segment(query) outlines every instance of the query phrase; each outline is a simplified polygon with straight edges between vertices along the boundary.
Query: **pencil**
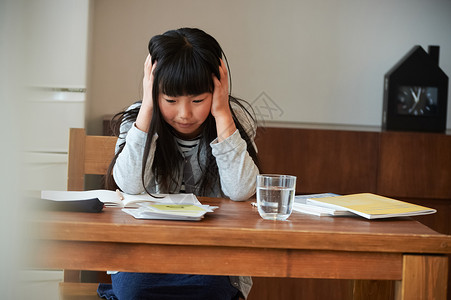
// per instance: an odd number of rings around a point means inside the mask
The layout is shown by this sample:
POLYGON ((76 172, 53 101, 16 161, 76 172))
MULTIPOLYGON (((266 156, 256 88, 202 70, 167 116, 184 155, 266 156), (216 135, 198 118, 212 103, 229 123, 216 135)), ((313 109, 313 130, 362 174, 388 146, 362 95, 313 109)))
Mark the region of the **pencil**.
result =
POLYGON ((120 200, 124 200, 124 198, 120 190, 118 189, 116 189, 116 192, 120 199, 120 200))

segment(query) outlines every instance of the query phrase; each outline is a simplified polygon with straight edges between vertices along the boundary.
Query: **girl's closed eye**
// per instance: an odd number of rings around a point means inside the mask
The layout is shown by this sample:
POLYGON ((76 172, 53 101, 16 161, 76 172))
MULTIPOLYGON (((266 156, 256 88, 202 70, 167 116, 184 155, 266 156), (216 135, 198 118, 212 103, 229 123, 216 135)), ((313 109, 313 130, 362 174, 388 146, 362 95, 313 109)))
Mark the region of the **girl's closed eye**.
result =
POLYGON ((176 103, 176 100, 173 99, 165 98, 165 101, 169 103, 176 103))
POLYGON ((204 101, 206 99, 196 99, 198 100, 193 100, 193 103, 200 103, 204 101))

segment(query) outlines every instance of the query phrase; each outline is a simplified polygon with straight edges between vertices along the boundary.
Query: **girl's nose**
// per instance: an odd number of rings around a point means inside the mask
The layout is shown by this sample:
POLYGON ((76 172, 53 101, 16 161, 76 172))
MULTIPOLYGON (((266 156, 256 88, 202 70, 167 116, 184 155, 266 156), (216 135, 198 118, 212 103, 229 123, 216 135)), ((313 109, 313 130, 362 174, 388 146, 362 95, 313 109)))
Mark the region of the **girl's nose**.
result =
POLYGON ((186 119, 191 117, 192 113, 191 107, 190 107, 189 103, 185 103, 181 105, 179 109, 179 117, 183 119, 186 119))

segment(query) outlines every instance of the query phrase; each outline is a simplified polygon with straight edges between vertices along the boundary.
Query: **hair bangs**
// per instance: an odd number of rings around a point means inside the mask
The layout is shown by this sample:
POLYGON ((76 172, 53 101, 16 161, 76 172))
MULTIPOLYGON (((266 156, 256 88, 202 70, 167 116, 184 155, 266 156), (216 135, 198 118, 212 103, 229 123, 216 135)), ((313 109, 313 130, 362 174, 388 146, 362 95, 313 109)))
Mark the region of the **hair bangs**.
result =
POLYGON ((159 84, 159 92, 173 97, 191 95, 198 95, 209 92, 213 92, 214 86, 212 76, 213 73, 203 61, 194 57, 185 59, 183 57, 176 59, 177 58, 165 62, 165 65, 161 67, 158 78, 159 84))

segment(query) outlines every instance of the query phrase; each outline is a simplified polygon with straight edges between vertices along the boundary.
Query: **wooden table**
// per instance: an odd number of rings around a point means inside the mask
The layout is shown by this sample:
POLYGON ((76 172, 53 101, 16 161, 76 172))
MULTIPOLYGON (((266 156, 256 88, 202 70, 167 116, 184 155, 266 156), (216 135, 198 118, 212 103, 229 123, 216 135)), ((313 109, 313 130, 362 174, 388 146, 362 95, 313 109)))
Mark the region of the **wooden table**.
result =
POLYGON ((202 203, 220 206, 218 210, 208 214, 201 222, 148 220, 137 220, 116 208, 106 208, 100 214, 61 212, 39 212, 32 220, 34 244, 32 260, 33 267, 80 270, 113 270, 137 272, 151 272, 226 275, 244 275, 269 277, 382 280, 396 280, 396 299, 446 299, 448 264, 447 254, 451 254, 451 236, 440 234, 409 218, 402 218, 370 221, 359 217, 315 217, 294 212, 287 222, 263 220, 249 202, 234 202, 226 199, 200 198, 202 203))

